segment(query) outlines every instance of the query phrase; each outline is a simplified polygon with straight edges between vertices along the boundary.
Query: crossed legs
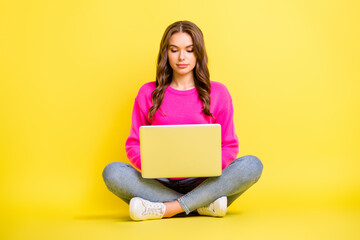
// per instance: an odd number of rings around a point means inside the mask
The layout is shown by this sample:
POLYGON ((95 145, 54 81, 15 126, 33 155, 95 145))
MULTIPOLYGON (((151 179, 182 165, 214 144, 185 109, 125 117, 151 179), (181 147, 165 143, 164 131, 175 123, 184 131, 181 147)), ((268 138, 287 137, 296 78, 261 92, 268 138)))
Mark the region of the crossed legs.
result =
POLYGON ((108 189, 128 204, 132 198, 139 197, 152 202, 163 202, 166 206, 164 217, 171 217, 183 211, 187 214, 199 208, 207 205, 219 198, 223 196, 227 196, 227 204, 228 206, 238 197, 250 187, 257 182, 261 175, 263 168, 261 161, 256 156, 248 155, 236 159, 227 167, 223 171, 222 175, 218 177, 209 177, 192 190, 184 194, 178 192, 168 187, 154 179, 145 179, 141 177, 141 173, 134 168, 129 164, 118 162, 114 162, 107 165, 103 172, 103 178, 108 189))

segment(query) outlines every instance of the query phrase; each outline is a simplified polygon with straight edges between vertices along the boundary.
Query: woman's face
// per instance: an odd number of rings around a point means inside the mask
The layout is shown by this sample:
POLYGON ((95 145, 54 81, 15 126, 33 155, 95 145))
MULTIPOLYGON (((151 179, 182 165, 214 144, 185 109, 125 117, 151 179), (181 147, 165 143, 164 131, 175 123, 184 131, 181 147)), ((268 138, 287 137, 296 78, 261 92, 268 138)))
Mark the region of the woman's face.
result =
POLYGON ((187 33, 182 32, 178 32, 173 34, 169 40, 168 53, 169 64, 173 70, 174 76, 183 76, 188 74, 192 74, 192 70, 193 70, 196 64, 196 57, 193 51, 193 42, 191 36, 187 33))

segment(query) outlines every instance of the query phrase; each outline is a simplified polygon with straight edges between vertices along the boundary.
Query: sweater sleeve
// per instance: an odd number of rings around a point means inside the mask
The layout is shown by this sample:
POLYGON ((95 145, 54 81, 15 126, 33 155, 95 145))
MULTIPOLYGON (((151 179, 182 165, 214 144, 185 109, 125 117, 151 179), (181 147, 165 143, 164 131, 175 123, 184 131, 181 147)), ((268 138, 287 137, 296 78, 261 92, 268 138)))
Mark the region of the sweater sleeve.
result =
POLYGON ((235 132, 234 122, 233 115, 234 117, 234 112, 231 98, 230 94, 227 90, 221 104, 223 106, 215 121, 221 125, 222 143, 222 169, 226 168, 232 161, 236 159, 239 151, 239 141, 237 136, 235 132))
POLYGON ((140 170, 141 170, 141 165, 140 146, 139 131, 139 127, 143 125, 150 125, 149 121, 147 119, 146 115, 142 110, 139 105, 138 99, 136 98, 135 97, 135 101, 132 114, 132 121, 130 133, 125 144, 125 148, 127 156, 130 161, 133 165, 135 167, 140 170))

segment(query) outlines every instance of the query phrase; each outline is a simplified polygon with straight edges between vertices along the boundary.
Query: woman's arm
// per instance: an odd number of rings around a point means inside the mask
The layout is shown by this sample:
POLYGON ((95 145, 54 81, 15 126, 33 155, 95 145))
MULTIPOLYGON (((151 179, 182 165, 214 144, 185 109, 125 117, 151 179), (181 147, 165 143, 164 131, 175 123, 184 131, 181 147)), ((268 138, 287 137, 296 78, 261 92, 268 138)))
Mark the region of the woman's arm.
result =
POLYGON ((222 105, 222 110, 220 110, 216 117, 216 123, 219 123, 221 125, 222 143, 222 169, 226 168, 232 161, 236 159, 239 151, 239 141, 237 136, 235 132, 234 121, 234 113, 232 101, 230 94, 226 89, 224 98, 221 99, 221 103, 217 103, 222 105))
POLYGON ((140 146, 139 131, 139 127, 143 125, 150 125, 145 113, 142 110, 139 105, 138 100, 139 99, 135 98, 135 101, 132 114, 132 123, 130 133, 125 144, 125 148, 127 156, 130 161, 137 169, 141 170, 141 165, 140 146))

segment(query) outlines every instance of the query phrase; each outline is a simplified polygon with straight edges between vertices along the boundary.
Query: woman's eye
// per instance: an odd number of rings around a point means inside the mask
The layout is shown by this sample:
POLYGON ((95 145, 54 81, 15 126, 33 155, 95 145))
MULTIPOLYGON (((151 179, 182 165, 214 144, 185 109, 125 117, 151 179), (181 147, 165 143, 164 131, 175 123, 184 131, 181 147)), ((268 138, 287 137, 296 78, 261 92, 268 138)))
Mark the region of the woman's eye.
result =
MULTIPOLYGON (((170 51, 174 53, 178 51, 177 50, 171 49, 170 51)), ((189 50, 186 51, 188 52, 193 52, 193 49, 189 50)))

